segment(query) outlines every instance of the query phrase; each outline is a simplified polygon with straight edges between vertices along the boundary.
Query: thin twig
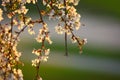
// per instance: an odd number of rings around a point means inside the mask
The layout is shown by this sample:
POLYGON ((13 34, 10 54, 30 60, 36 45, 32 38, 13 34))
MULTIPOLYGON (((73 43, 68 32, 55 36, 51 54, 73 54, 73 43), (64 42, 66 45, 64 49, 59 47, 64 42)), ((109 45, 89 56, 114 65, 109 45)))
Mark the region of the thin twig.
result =
POLYGON ((39 7, 38 2, 35 0, 35 3, 38 10, 39 16, 42 22, 43 22, 43 20, 40 8, 39 7))
POLYGON ((25 29, 26 27, 27 29, 27 25, 25 26, 18 32, 15 40, 17 40, 17 39, 20 35, 25 29))
MULTIPOLYGON (((67 39, 67 32, 65 32, 65 56, 68 56, 68 52, 67 39)), ((64 0, 65 13, 65 18, 67 13, 66 8, 66 0, 64 0)), ((66 20, 63 21, 65 21, 65 29, 67 25, 66 20)))

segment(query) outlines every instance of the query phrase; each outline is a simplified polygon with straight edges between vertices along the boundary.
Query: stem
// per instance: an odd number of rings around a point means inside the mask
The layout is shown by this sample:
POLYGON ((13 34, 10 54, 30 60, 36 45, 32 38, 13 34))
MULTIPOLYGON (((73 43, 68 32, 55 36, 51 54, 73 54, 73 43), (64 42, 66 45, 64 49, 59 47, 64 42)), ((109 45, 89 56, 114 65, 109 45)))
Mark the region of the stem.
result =
POLYGON ((40 8, 39 7, 38 2, 35 0, 36 6, 38 10, 39 15, 42 22, 43 22, 42 15, 40 12, 41 12, 40 8))
POLYGON ((17 39, 21 33, 25 30, 26 27, 27 29, 27 25, 25 26, 19 31, 15 40, 17 40, 17 39))
POLYGON ((11 31, 10 29, 11 35, 11 41, 12 43, 12 38, 13 26, 13 16, 11 19, 11 31))
POLYGON ((68 56, 68 52, 67 41, 67 33, 65 31, 65 56, 68 56))
POLYGON ((38 80, 40 76, 39 77, 39 73, 40 63, 39 61, 37 68, 36 66, 36 76, 34 80, 38 80))
MULTIPOLYGON (((67 41, 67 33, 65 31, 65 56, 68 56, 68 52, 67 41)), ((65 18, 67 13, 66 8, 66 0, 64 0, 65 13, 65 18)), ((65 21, 65 29, 67 25, 66 23, 66 19, 65 21)))
MULTIPOLYGON (((36 68, 36 75, 35 80, 37 80, 41 77, 39 75, 40 69, 39 71, 41 62, 39 62, 36 68)), ((44 49, 45 40, 45 36, 42 43, 41 49, 44 49)), ((38 58, 42 56, 42 54, 40 54, 40 56, 38 58)))

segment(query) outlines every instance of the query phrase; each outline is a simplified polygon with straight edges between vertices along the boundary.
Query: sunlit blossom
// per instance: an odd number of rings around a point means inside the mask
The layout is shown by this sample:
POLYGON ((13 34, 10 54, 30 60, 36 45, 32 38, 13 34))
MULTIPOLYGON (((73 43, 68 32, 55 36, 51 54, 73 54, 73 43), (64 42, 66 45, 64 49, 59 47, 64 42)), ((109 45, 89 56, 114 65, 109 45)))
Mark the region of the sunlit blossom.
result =
POLYGON ((64 30, 60 25, 58 25, 55 27, 55 31, 59 34, 63 34, 64 30))
POLYGON ((85 39, 87 38, 83 39, 84 44, 88 43, 87 42, 87 39, 85 39))
POLYGON ((35 68, 40 61, 38 60, 40 59, 36 59, 32 60, 32 66, 35 66, 35 68))
POLYGON ((44 37, 43 35, 39 35, 35 38, 37 42, 41 43, 43 41, 44 37))
POLYGON ((44 6, 45 5, 47 4, 47 1, 45 0, 42 1, 44 6))
POLYGON ((45 36, 47 37, 45 39, 49 42, 47 43, 52 44, 52 41, 49 36, 45 36))
POLYGON ((45 55, 48 56, 50 52, 50 49, 46 49, 45 51, 45 55))
POLYGON ((71 39, 72 43, 76 43, 77 41, 75 36, 72 36, 71 39))
POLYGON ((39 79, 38 77, 38 80, 42 80, 41 76, 39 79))
POLYGON ((35 34, 35 30, 34 32, 33 28, 28 28, 28 33, 32 35, 35 34))
POLYGON ((42 50, 40 49, 37 50, 35 49, 31 52, 37 55, 38 56, 40 56, 42 54, 42 50))
POLYGON ((42 56, 41 59, 41 61, 46 62, 47 62, 48 58, 48 56, 42 56))
POLYGON ((1 8, 0 10, 0 21, 4 20, 3 19, 3 16, 2 18, 3 12, 1 8))

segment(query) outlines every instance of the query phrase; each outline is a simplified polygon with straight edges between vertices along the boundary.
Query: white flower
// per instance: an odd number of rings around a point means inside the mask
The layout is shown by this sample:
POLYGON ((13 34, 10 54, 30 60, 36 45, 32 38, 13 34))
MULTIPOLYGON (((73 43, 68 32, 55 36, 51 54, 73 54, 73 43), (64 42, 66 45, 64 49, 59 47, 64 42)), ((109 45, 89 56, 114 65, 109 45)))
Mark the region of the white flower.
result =
POLYGON ((13 19, 13 21, 14 25, 18 25, 18 21, 15 19, 13 19))
POLYGON ((76 30, 80 30, 79 29, 81 25, 81 23, 79 22, 75 22, 75 24, 74 25, 76 30))
POLYGON ((63 34, 64 29, 59 25, 55 27, 55 31, 59 34, 63 34))
POLYGON ((26 0, 27 3, 30 3, 32 1, 30 0, 26 0))
POLYGON ((41 59, 41 61, 46 62, 47 62, 48 56, 42 56, 41 59))
POLYGON ((31 18, 29 17, 25 19, 25 24, 27 24, 28 25, 31 20, 31 18))
POLYGON ((37 38, 34 38, 38 41, 37 42, 41 43, 43 40, 44 36, 42 35, 38 35, 37 38))
POLYGON ((28 33, 31 35, 35 34, 34 30, 32 29, 34 28, 28 28, 28 33))
POLYGON ((52 9, 49 14, 49 19, 50 21, 53 17, 55 13, 56 12, 52 9))
POLYGON ((40 61, 39 59, 35 59, 33 60, 32 61, 32 66, 35 66, 35 68, 40 61))
POLYGON ((43 0, 43 5, 44 5, 48 4, 46 2, 46 0, 43 0))
POLYGON ((40 76, 38 80, 42 80, 42 78, 40 76))
POLYGON ((45 36, 47 37, 45 39, 49 42, 47 43, 52 44, 52 42, 49 36, 45 36))
POLYGON ((50 52, 50 49, 46 49, 45 52, 45 56, 48 56, 50 52))
POLYGON ((75 6, 78 5, 78 4, 80 0, 74 0, 74 4, 75 6))
POLYGON ((48 28, 46 23, 43 23, 43 28, 44 32, 48 32, 48 28))
POLYGON ((41 49, 35 50, 35 49, 31 52, 37 55, 37 56, 41 56, 40 55, 42 51, 41 49))
POLYGON ((43 29, 39 29, 39 34, 43 34, 44 30, 43 32, 43 29))
POLYGON ((62 16, 61 14, 62 17, 65 16, 65 11, 63 10, 61 10, 61 12, 62 16))
POLYGON ((59 8, 57 9, 63 9, 64 7, 63 2, 60 3, 55 5, 59 8))
POLYGON ((76 10, 74 6, 67 6, 66 9, 67 9, 69 14, 75 14, 76 10))
POLYGON ((18 11, 17 9, 18 14, 22 14, 20 13, 26 14, 28 11, 28 9, 26 9, 26 6, 21 6, 21 7, 18 11))
POLYGON ((20 21, 18 26, 18 30, 21 30, 24 26, 24 22, 22 21, 20 21))
POLYGON ((72 26, 73 28, 74 21, 70 20, 66 22, 68 26, 72 26))
POLYGON ((34 5, 37 1, 38 0, 31 0, 34 5))
POLYGON ((85 39, 87 38, 83 39, 84 44, 88 43, 87 42, 87 39, 85 39))
POLYGON ((72 36, 71 39, 72 43, 76 43, 77 41, 75 36, 72 36))
POLYGON ((66 34, 69 35, 71 34, 70 28, 69 30, 69 26, 65 26, 67 27, 64 29, 64 32, 68 33, 66 34))
POLYGON ((23 77, 22 70, 18 69, 17 71, 18 75, 18 80, 23 80, 23 77))
POLYGON ((4 20, 3 19, 2 14, 3 16, 3 12, 1 8, 0 9, 0 21, 4 20))

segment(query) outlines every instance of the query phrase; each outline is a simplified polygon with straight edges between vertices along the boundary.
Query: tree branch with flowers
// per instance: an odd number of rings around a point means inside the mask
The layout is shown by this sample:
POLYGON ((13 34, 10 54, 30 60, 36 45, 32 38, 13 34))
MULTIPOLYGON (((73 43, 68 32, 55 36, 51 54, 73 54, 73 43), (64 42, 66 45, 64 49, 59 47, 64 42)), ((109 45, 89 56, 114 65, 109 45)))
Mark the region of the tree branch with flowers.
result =
POLYGON ((73 43, 78 43, 79 49, 80 47, 80 52, 82 52, 82 47, 87 41, 86 39, 82 39, 74 34, 74 31, 79 29, 81 25, 80 21, 80 17, 81 17, 79 13, 77 13, 75 6, 77 6, 79 2, 79 0, 2 0, 2 8, 0 8, 0 80, 23 80, 23 77, 22 70, 18 67, 20 64, 23 65, 22 61, 20 59, 21 55, 22 56, 21 52, 18 51, 17 46, 20 40, 20 36, 25 29, 27 29, 29 34, 33 35, 36 34, 33 28, 35 28, 35 24, 41 24, 42 26, 41 28, 40 26, 39 32, 36 38, 35 38, 37 42, 41 44, 40 48, 38 49, 33 49, 32 53, 36 55, 37 56, 36 59, 32 60, 32 67, 33 65, 36 69, 36 74, 34 80, 42 80, 41 76, 38 74, 40 73, 39 71, 41 62, 46 62, 49 56, 50 50, 50 48, 47 48, 45 44, 45 42, 48 42, 48 44, 52 44, 52 41, 49 34, 50 34, 50 32, 47 24, 44 20, 43 16, 48 16, 50 20, 53 19, 55 19, 59 21, 57 25, 55 27, 55 31, 59 34, 65 34, 65 55, 68 56, 67 39, 67 38, 69 34, 72 42, 73 43), (32 19, 32 17, 27 15, 29 9, 26 8, 26 4, 34 4, 34 6, 36 6, 37 11, 35 11, 39 13, 39 18, 35 20, 32 19), (47 9, 41 10, 40 6, 46 6, 44 7, 47 9), (37 2, 41 2, 43 4, 41 5, 37 2))

